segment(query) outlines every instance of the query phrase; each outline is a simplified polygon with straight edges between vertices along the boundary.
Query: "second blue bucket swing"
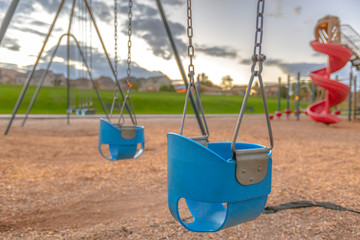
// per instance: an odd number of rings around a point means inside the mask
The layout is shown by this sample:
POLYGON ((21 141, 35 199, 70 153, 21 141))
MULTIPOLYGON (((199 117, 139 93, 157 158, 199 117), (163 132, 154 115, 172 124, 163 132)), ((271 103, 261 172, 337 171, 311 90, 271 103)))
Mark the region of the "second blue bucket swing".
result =
POLYGON ((114 107, 116 101, 120 109, 120 115, 117 124, 112 124, 111 122, 104 119, 100 119, 100 124, 99 137, 98 148, 101 155, 108 160, 113 161, 118 160, 129 159, 133 159, 137 158, 143 154, 145 146, 144 127, 142 126, 137 126, 137 122, 136 117, 133 106, 132 101, 129 94, 129 87, 127 93, 125 97, 122 105, 120 105, 118 95, 117 89, 116 88, 110 114, 111 117, 114 107), (124 125, 125 120, 123 114, 124 110, 127 106, 129 113, 129 115, 132 121, 132 125, 124 125), (108 145, 110 157, 107 157, 103 152, 101 148, 102 145, 108 145))

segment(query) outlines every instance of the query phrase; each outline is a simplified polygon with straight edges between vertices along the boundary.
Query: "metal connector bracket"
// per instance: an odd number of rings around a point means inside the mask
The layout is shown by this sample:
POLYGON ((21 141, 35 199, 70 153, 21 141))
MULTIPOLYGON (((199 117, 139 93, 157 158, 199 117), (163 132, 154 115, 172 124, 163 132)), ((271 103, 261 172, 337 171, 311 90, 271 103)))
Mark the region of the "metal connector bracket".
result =
POLYGON ((236 150, 236 164, 237 162, 236 171, 236 178, 239 183, 243 185, 251 185, 256 184, 262 181, 265 177, 267 173, 268 164, 269 160, 268 151, 270 151, 266 148, 257 149, 236 150))
POLYGON ((124 139, 129 139, 127 140, 135 138, 136 134, 136 126, 120 126, 121 137, 124 139))

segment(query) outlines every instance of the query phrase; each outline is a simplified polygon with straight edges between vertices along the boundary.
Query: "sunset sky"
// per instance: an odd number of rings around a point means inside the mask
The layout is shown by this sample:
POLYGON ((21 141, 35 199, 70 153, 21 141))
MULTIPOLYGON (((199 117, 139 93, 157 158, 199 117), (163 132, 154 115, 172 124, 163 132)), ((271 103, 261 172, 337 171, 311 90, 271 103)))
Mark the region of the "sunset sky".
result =
MULTIPOLYGON (((313 37, 313 29, 318 19, 328 14, 338 16, 343 24, 349 24, 360 33, 360 24, 358 13, 360 0, 300 0, 266 0, 265 13, 263 53, 268 57, 265 63, 264 78, 266 82, 276 82, 279 75, 285 79, 287 74, 294 76, 299 70, 305 78, 311 70, 315 70, 325 65, 327 61, 326 56, 314 53, 309 44, 313 37)), ((250 59, 254 45, 256 0, 193 0, 193 18, 195 53, 195 70, 197 74, 204 72, 214 82, 219 84, 223 76, 230 75, 236 84, 245 84, 250 76, 250 59)), ((26 71, 35 61, 61 0, 21 0, 18 8, 0 48, 0 66, 26 71)), ((181 78, 166 35, 155 1, 151 0, 134 0, 132 59, 135 63, 133 74, 138 77, 155 76, 161 72, 173 79, 181 78)), ((165 11, 186 70, 188 62, 186 45, 188 41, 186 35, 186 0, 162 0, 165 11)), ((93 10, 108 52, 114 57, 113 1, 92 0, 93 10)), ((121 63, 119 70, 120 77, 125 76, 127 52, 127 1, 120 1, 119 20, 119 55, 121 63)), ((40 67, 44 67, 59 38, 67 29, 72 1, 67 0, 58 22, 43 55, 40 67)), ((93 28, 94 77, 111 74, 93 28)), ((65 73, 66 41, 64 40, 61 45, 52 70, 57 73, 65 73)), ((5 16, 10 0, 0 0, 0 21, 5 16)), ((72 31, 81 39, 79 20, 76 17, 72 31)), ((341 78, 349 74, 350 65, 339 73, 341 78)), ((76 65, 76 56, 71 63, 76 65)), ((73 69, 72 76, 78 74, 73 69)))

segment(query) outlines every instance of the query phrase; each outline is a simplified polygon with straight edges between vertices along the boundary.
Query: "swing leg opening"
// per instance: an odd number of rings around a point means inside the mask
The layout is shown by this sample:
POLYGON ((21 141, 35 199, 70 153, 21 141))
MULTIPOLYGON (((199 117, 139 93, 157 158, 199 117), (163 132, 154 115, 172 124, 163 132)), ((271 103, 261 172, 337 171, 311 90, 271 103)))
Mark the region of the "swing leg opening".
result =
POLYGON ((249 199, 237 202, 221 203, 215 203, 198 201, 185 198, 181 198, 176 202, 175 212, 171 211, 171 212, 179 221, 184 227, 191 231, 198 232, 214 232, 246 222, 253 220, 259 216, 262 213, 267 201, 267 195, 251 199, 249 199))
POLYGON ((187 228, 193 231, 200 232, 213 232, 217 231, 222 228, 226 220, 227 210, 226 203, 211 203, 181 198, 178 203, 179 205, 179 216, 183 225, 187 228))

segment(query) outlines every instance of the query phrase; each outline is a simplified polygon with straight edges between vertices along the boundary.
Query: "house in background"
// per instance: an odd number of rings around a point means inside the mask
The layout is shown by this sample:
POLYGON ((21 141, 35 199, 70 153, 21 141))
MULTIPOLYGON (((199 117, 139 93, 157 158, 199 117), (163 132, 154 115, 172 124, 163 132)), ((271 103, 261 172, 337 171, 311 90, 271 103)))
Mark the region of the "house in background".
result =
POLYGON ((98 88, 104 90, 110 90, 114 89, 115 85, 115 83, 113 79, 109 77, 103 76, 100 77, 94 80, 97 87, 98 88))
POLYGON ((21 74, 15 70, 12 69, 0 68, 0 83, 3 84, 16 84, 16 79, 18 74, 21 74))
MULTIPOLYGON (((60 86, 66 86, 66 79, 64 75, 62 74, 56 74, 52 71, 48 71, 46 75, 43 83, 42 86, 47 86, 51 87, 60 86)), ((35 71, 30 83, 30 85, 38 85, 46 70, 45 69, 41 69, 36 71, 35 71)), ((23 85, 30 73, 30 71, 26 72, 28 73, 18 73, 15 80, 13 84, 19 85, 23 85)))
MULTIPOLYGON (((172 82, 167 76, 163 75, 162 76, 146 78, 139 78, 131 77, 130 81, 132 84, 136 84, 136 89, 140 91, 159 91, 162 86, 170 87, 174 84, 172 82)), ((22 73, 12 69, 0 68, 0 84, 23 85, 31 72, 22 73)), ((43 82, 43 86, 56 87, 67 87, 67 80, 64 74, 56 74, 52 71, 48 71, 43 82)), ((115 81, 111 78, 106 76, 102 76, 94 80, 97 88, 104 90, 113 90, 115 86, 115 81)), ((85 78, 80 78, 76 79, 70 79, 70 87, 77 88, 88 89, 93 87, 89 79, 85 78)), ((44 68, 39 70, 35 71, 32 79, 29 85, 38 85, 45 72, 44 68)), ((127 86, 126 78, 118 79, 122 88, 125 89, 127 86)))
POLYGON ((168 87, 172 85, 172 81, 166 76, 161 76, 157 77, 152 77, 145 79, 141 79, 143 80, 139 81, 139 91, 159 91, 162 86, 166 86, 168 87))

